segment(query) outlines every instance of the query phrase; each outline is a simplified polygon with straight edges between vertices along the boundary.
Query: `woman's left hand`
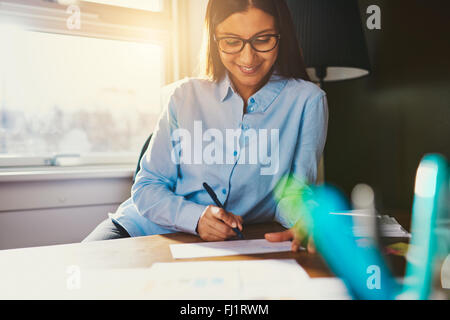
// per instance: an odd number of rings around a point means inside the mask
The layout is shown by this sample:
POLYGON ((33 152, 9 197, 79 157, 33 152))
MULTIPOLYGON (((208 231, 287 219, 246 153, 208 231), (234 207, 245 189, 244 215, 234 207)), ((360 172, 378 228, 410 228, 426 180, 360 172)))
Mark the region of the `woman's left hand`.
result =
POLYGON ((291 249, 293 252, 297 252, 301 246, 304 241, 307 240, 306 248, 309 253, 314 253, 316 252, 312 237, 307 235, 301 234, 296 227, 292 228, 282 232, 270 233, 265 234, 265 239, 271 242, 279 242, 292 240, 292 244, 291 249), (306 239, 304 238, 309 237, 306 239))

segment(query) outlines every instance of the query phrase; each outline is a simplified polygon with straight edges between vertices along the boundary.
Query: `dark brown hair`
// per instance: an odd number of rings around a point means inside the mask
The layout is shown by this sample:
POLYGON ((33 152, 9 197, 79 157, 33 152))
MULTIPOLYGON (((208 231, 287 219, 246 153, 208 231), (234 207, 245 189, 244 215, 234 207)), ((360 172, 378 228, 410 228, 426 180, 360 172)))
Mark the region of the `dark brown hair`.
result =
POLYGON ((291 14, 285 0, 209 0, 206 13, 205 24, 206 31, 204 49, 204 71, 207 77, 215 81, 219 81, 225 75, 226 69, 221 60, 219 50, 214 38, 216 27, 234 13, 243 12, 247 11, 251 7, 257 8, 274 17, 276 27, 281 36, 278 57, 275 63, 272 71, 286 78, 292 78, 310 80, 307 74, 303 58, 291 14))

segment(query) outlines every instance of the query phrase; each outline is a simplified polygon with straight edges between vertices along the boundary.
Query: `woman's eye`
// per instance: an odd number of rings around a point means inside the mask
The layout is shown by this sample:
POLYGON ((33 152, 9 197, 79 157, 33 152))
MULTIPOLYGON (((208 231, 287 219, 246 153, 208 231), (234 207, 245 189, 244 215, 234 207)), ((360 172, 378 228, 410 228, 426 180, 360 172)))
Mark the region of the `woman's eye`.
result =
POLYGON ((226 45, 231 46, 236 46, 240 45, 240 41, 239 40, 229 39, 227 40, 225 40, 226 45))
POLYGON ((260 44, 266 43, 270 41, 270 37, 266 36, 267 37, 260 37, 255 39, 256 44, 257 43, 261 43, 260 44))

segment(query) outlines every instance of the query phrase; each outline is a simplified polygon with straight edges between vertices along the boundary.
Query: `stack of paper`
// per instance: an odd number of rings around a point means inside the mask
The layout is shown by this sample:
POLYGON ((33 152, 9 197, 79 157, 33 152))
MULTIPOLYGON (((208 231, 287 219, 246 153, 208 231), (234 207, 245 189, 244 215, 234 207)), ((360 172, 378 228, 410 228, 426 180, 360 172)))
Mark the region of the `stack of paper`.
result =
MULTIPOLYGON (((410 238, 411 236, 397 221, 395 218, 385 215, 381 215, 383 216, 378 216, 378 220, 380 231, 382 237, 395 237, 410 238)), ((364 237, 371 234, 367 227, 361 226, 355 226, 353 229, 353 234, 358 237, 364 237)))

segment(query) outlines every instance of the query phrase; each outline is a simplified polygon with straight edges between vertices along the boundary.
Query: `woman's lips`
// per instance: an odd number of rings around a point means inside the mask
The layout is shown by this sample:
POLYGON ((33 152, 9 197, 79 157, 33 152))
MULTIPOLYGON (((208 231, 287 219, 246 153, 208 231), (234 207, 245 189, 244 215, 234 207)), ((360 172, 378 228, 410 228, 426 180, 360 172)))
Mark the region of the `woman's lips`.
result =
POLYGON ((260 65, 249 67, 238 65, 237 65, 240 70, 243 74, 250 75, 255 74, 257 72, 261 65, 260 65))

